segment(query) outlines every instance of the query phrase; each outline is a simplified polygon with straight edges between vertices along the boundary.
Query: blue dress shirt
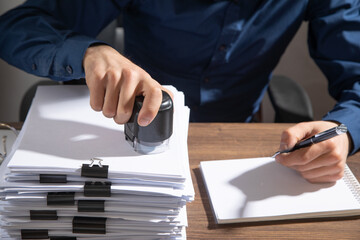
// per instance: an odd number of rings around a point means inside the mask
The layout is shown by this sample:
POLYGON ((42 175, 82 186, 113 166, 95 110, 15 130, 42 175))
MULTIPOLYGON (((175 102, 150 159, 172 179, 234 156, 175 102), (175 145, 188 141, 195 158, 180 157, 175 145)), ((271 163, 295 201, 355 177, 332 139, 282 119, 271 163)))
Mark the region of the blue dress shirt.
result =
POLYGON ((186 103, 191 109, 191 120, 225 122, 233 121, 248 122, 258 110, 273 70, 291 40, 304 20, 309 22, 309 36, 308 40, 310 53, 329 81, 329 92, 339 103, 322 119, 338 121, 347 125, 354 144, 354 152, 360 148, 360 0, 236 0, 231 1, 207 0, 56 0, 30 0, 0 17, 0 57, 10 63, 32 74, 63 81, 84 78, 82 63, 83 55, 89 46, 99 42, 94 38, 106 25, 122 13, 125 33, 125 55, 148 72, 152 77, 162 84, 171 84, 185 93, 186 103))

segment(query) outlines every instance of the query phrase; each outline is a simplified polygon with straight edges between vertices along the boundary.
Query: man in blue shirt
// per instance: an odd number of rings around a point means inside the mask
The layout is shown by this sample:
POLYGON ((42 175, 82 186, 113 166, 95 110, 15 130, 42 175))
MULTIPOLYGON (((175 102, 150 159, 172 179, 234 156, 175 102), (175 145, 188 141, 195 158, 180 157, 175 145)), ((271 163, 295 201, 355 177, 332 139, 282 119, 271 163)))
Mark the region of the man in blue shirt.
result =
POLYGON ((150 123, 155 116, 160 105, 162 84, 172 85, 185 93, 186 103, 191 109, 191 120, 225 122, 234 121, 249 122, 258 110, 273 70, 285 49, 303 21, 309 21, 309 47, 311 55, 329 80, 329 92, 339 102, 321 121, 301 123, 285 131, 281 139, 280 149, 292 147, 298 141, 342 123, 348 127, 349 133, 295 152, 278 155, 275 159, 282 164, 297 170, 310 182, 329 182, 338 180, 343 174, 347 154, 356 152, 360 145, 360 2, 355 0, 300 0, 296 1, 274 0, 236 0, 230 1, 210 0, 53 0, 31 0, 0 17, 0 56, 11 64, 33 74, 62 81, 85 78, 90 92, 90 106, 97 111, 102 111, 105 116, 113 118, 119 124, 125 123, 130 117, 135 95, 145 95, 145 102, 139 116, 139 123, 144 126, 150 123), (98 32, 121 13, 123 14, 125 35, 125 52, 124 57, 110 46, 94 39, 98 32))

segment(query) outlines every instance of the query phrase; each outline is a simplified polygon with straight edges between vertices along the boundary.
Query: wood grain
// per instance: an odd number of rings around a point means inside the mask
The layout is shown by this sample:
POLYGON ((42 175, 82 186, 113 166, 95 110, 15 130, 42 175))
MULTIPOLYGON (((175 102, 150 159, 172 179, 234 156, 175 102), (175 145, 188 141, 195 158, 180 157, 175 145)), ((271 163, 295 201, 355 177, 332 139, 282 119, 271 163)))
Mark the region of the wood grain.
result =
MULTIPOLYGON (((242 123, 191 123, 189 129, 188 144, 191 172, 195 190, 195 201, 187 205, 189 226, 187 230, 188 239, 302 239, 310 240, 321 239, 360 239, 360 217, 295 220, 277 221, 255 223, 246 223, 219 225, 215 223, 209 201, 198 166, 201 161, 240 158, 261 157, 270 156, 278 149, 280 140, 281 132, 291 125, 290 124, 242 123)), ((356 176, 360 181, 360 153, 358 153, 348 159, 348 164, 356 176)))
MULTIPOLYGON (((246 223, 219 225, 215 223, 209 201, 199 169, 200 161, 241 158, 262 157, 270 156, 278 149, 280 140, 281 132, 291 125, 287 124, 259 123, 191 123, 189 127, 188 145, 191 173, 195 191, 195 200, 187 205, 188 220, 187 237, 189 240, 196 239, 202 239, 206 240, 217 239, 225 240, 230 239, 262 239, 273 240, 278 239, 295 240, 299 239, 306 240, 321 240, 325 239, 348 240, 346 239, 360 240, 360 217, 316 219, 297 220, 275 221, 255 223, 246 223)), ((348 158, 347 163, 360 182, 360 151, 358 153, 348 158)), ((10 123, 19 130, 22 125, 21 123, 10 123)))

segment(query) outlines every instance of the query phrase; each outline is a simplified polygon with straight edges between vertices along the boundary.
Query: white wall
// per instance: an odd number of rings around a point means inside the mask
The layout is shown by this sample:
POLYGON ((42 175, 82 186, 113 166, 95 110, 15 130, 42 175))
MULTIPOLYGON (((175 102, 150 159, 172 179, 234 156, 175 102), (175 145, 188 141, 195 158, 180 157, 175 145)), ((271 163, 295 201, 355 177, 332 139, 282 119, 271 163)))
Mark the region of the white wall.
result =
MULTIPOLYGON (((307 91, 312 101, 315 118, 319 119, 336 103, 329 96, 327 90, 327 83, 325 78, 310 58, 308 53, 306 40, 307 30, 307 24, 304 23, 286 51, 279 64, 275 70, 275 74, 285 75, 299 82, 307 91)), ((28 88, 41 79, 26 73, 9 65, 0 59, 0 121, 13 122, 19 120, 19 110, 22 98, 28 88)), ((267 97, 264 100, 262 113, 264 122, 272 122, 274 117, 273 111, 267 97)), ((0 0, 0 15, 9 9, 24 2, 23 0, 0 0)))

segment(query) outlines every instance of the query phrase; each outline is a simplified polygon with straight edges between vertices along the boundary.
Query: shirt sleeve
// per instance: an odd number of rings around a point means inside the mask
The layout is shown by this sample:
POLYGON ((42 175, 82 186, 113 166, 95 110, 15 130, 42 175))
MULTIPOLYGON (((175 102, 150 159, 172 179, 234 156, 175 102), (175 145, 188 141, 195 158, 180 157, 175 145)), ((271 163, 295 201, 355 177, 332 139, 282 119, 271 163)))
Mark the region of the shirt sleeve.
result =
POLYGON ((360 1, 344 0, 314 0, 309 2, 307 17, 309 21, 309 30, 308 41, 310 54, 329 81, 328 89, 331 96, 337 100, 337 105, 322 118, 326 120, 336 121, 345 124, 348 128, 353 143, 351 155, 360 149, 360 144, 360 1))
POLYGON ((82 65, 82 59, 87 48, 91 45, 100 42, 94 38, 109 23, 118 16, 121 6, 114 1, 108 0, 39 0, 29 0, 18 7, 11 10, 0 17, 0 57, 9 63, 29 73, 43 77, 48 77, 55 80, 64 81, 74 79, 84 78, 84 71, 82 65))

